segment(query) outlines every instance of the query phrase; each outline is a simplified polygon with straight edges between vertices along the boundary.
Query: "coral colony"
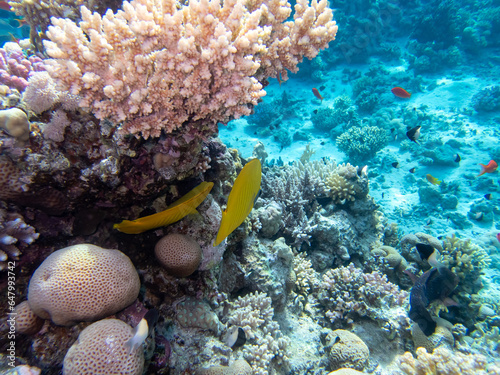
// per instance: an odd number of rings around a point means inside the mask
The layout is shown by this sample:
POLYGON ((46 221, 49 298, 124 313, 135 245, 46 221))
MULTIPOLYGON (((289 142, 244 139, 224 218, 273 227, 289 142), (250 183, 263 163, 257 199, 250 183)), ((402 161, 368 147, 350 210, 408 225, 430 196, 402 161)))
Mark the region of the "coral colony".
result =
POLYGON ((500 104, 498 57, 487 58, 498 45, 500 6, 488 3, 477 7, 456 0, 438 3, 330 2, 323 0, 185 0, 14 0, 0 3, 0 185, 0 284, 5 292, 0 315, 0 374, 29 374, 314 375, 357 374, 397 375, 500 374, 500 207, 498 124, 500 104))

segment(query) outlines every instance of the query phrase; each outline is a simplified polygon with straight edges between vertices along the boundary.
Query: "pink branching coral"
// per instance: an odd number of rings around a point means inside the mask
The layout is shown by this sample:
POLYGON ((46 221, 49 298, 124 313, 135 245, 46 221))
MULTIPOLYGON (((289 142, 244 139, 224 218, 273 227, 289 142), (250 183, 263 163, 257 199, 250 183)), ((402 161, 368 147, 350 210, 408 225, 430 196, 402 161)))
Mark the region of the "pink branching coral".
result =
POLYGON ((19 44, 12 42, 7 42, 0 50, 0 83, 16 89, 21 92, 29 85, 27 80, 30 74, 35 71, 44 71, 45 69, 42 59, 37 56, 32 56, 26 57, 22 48, 19 44))
POLYGON ((49 71, 61 90, 67 90, 81 97, 80 105, 90 110, 100 119, 108 118, 116 122, 123 122, 122 130, 130 134, 158 137, 163 129, 169 134, 187 122, 204 121, 207 131, 216 132, 216 124, 250 114, 252 108, 265 93, 262 83, 267 77, 280 77, 287 80, 287 70, 298 71, 297 65, 304 57, 313 58, 335 38, 337 27, 326 1, 297 0, 293 21, 286 21, 291 13, 291 5, 285 0, 256 0, 252 1, 234 0, 194 0, 184 3, 173 0, 134 0, 123 4, 123 9, 115 13, 109 10, 103 17, 81 7, 82 20, 78 25, 69 19, 53 18, 47 36, 52 40, 44 42, 47 54, 54 59, 48 61, 49 71))

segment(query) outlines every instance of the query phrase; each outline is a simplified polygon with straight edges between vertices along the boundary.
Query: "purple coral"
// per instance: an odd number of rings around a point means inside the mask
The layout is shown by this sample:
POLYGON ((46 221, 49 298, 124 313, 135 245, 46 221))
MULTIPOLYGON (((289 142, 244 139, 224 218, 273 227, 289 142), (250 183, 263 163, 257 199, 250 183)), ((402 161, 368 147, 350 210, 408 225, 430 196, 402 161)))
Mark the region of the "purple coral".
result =
POLYGON ((36 71, 45 71, 45 67, 42 59, 37 56, 26 56, 22 48, 19 44, 12 42, 7 42, 0 50, 0 84, 4 84, 11 88, 16 89, 21 93, 28 85, 28 78, 31 72, 36 71))
POLYGON ((8 260, 17 260, 21 253, 20 248, 26 247, 28 245, 38 238, 39 234, 35 232, 34 228, 24 222, 23 216, 14 213, 10 213, 3 209, 0 209, 0 271, 6 268, 8 260))

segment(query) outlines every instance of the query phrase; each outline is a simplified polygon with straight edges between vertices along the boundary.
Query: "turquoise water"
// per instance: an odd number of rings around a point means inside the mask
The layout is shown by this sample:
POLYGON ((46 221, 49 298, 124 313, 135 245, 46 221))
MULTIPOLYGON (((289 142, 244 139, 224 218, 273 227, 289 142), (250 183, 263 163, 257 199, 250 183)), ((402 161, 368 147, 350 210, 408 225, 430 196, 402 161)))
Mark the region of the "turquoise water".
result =
MULTIPOLYGON (((86 3, 95 13, 92 17, 72 4, 35 6, 19 0, 11 10, 0 10, 0 84, 0 284, 5 297, 0 320, 0 373, 85 374, 158 374, 256 374, 325 375, 346 367, 365 374, 500 374, 500 222, 500 179, 496 164, 500 161, 500 3, 496 1, 339 1, 330 3, 338 29, 335 39, 313 59, 303 58, 296 73, 285 72, 278 57, 266 66, 267 51, 253 52, 236 35, 271 22, 265 15, 249 26, 246 8, 237 8, 235 20, 225 22, 216 2, 198 18, 193 17, 209 3, 153 1, 86 3), (179 24, 165 28, 167 8, 177 15, 179 24), (49 15, 65 19, 51 21, 57 26, 47 31, 49 15), (215 247, 214 240, 222 231, 224 240, 215 247), (252 170, 240 171, 253 158, 252 170), (260 67, 251 70, 248 60, 260 67)), ((279 22, 271 35, 258 28, 256 43, 271 49, 270 40, 278 37, 279 22)), ((303 54, 313 37, 290 41, 303 54)), ((291 22, 305 3, 291 3, 295 10, 281 19, 291 22)), ((277 4, 264 1, 263 14, 277 12, 277 4)), ((279 51, 284 57, 288 53, 284 42, 279 51)), ((261 3, 241 3, 251 8, 261 3)))

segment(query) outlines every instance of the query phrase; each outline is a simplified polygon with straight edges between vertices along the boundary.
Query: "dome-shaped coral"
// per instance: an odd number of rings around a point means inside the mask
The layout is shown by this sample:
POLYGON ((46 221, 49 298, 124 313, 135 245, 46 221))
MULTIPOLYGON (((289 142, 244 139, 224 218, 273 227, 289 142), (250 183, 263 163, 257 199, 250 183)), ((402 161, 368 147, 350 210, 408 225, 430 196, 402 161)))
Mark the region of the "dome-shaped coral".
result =
POLYGON ((131 304, 138 297, 140 286, 140 281, 136 270, 128 257, 118 250, 105 249, 89 244, 79 244, 56 251, 46 258, 33 275, 29 283, 28 298, 29 305, 35 314, 44 319, 50 319, 57 325, 71 325, 80 321, 93 321, 113 314, 131 304))
POLYGON ((139 375, 143 373, 144 359, 144 351, 141 347, 131 354, 129 354, 129 349, 124 343, 133 336, 133 328, 122 321, 115 319, 106 319, 94 323, 85 328, 80 334, 77 340, 68 351, 64 359, 63 366, 63 375, 81 375, 85 374, 100 375, 116 375, 120 374, 139 375))
POLYGON ((201 249, 198 243, 190 237, 182 234, 173 233, 165 236, 159 240, 155 247, 155 254, 157 258, 166 270, 171 274, 178 277, 185 277, 190 275, 196 271, 201 261, 202 255, 201 249))
POLYGON ((332 346, 330 350, 329 359, 332 370, 336 370, 343 367, 359 370, 363 370, 368 361, 369 355, 369 350, 366 344, 356 335, 348 331, 339 329, 329 333, 327 337, 327 340, 332 346))
POLYGON ((16 319, 16 332, 22 334, 31 335, 35 334, 40 331, 45 321, 33 313, 29 306, 28 301, 24 301, 15 307, 14 311, 16 319))

